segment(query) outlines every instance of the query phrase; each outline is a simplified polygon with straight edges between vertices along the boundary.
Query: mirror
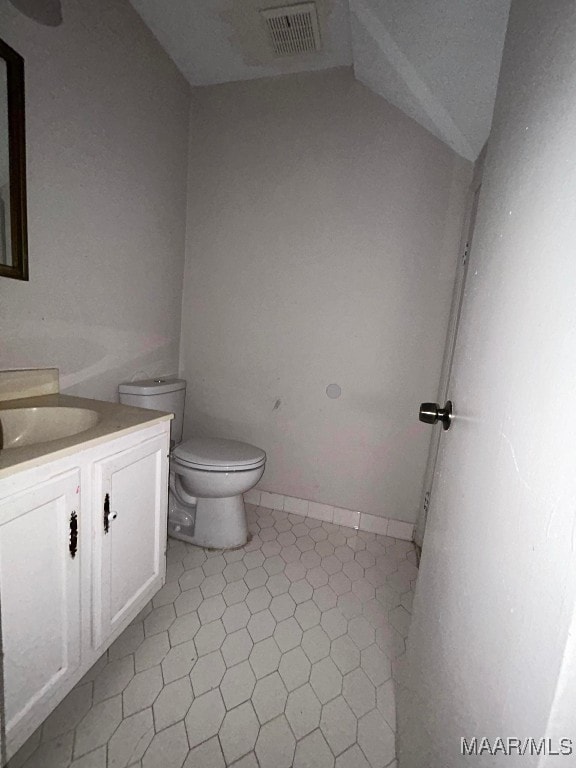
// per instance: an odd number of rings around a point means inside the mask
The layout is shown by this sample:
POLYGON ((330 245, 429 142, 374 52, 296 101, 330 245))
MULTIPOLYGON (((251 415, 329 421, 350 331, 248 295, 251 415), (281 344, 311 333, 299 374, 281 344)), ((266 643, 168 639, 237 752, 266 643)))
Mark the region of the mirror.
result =
POLYGON ((0 275, 22 280, 28 280, 25 149, 24 90, 24 63, 22 57, 0 39, 0 275))

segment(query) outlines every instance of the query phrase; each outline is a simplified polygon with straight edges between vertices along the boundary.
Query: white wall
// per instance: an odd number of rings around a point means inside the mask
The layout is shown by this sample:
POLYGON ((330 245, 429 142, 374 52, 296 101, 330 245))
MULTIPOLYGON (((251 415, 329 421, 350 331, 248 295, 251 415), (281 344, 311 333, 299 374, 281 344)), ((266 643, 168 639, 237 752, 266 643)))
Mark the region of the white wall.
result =
POLYGON ((448 316, 469 165, 421 127, 355 81, 348 69, 194 89, 191 114, 187 257, 184 286, 181 368, 189 383, 185 434, 214 434, 253 442, 267 451, 268 462, 261 489, 411 522, 415 520, 431 431, 417 422, 419 401, 433 398, 437 389, 448 316), (333 382, 342 388, 340 399, 328 399, 325 388, 333 382))
POLYGON ((20 14, 7 0, 0 0, 0 26, 2 38, 25 58, 30 283, 0 278, 0 368, 47 366, 60 367, 62 391, 114 400, 118 381, 135 376, 177 372, 185 222, 187 136, 189 87, 126 0, 63 0, 63 25, 45 28, 20 14))

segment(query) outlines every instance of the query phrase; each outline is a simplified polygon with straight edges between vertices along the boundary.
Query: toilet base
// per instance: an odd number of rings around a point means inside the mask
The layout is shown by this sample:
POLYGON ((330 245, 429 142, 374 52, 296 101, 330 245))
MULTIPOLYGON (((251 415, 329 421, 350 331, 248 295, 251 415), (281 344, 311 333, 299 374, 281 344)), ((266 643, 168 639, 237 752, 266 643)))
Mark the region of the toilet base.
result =
POLYGON ((248 542, 248 531, 244 503, 242 495, 222 498, 198 498, 194 507, 182 504, 170 490, 169 499, 168 530, 169 536, 197 546, 214 549, 230 549, 242 546, 248 542))

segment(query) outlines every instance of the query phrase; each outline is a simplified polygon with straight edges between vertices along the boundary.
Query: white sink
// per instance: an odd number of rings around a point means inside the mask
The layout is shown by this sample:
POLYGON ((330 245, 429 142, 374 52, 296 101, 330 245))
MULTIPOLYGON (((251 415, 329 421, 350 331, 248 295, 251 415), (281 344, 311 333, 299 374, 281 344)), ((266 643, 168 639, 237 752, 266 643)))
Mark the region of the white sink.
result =
POLYGON ((29 408, 16 408, 0 410, 0 449, 7 449, 18 448, 51 441, 75 435, 91 428, 99 421, 100 415, 95 411, 82 408, 60 407, 33 407, 29 408))

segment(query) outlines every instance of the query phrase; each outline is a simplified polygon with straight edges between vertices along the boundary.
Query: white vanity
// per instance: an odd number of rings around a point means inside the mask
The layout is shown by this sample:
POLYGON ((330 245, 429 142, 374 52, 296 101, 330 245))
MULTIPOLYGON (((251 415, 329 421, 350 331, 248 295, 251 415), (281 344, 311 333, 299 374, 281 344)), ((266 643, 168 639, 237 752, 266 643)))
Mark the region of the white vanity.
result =
POLYGON ((0 400, 0 424, 4 423, 4 446, 0 451, 0 609, 3 658, 5 725, 8 757, 16 751, 164 584, 165 568, 168 462, 171 415, 53 393, 17 400, 0 400))

